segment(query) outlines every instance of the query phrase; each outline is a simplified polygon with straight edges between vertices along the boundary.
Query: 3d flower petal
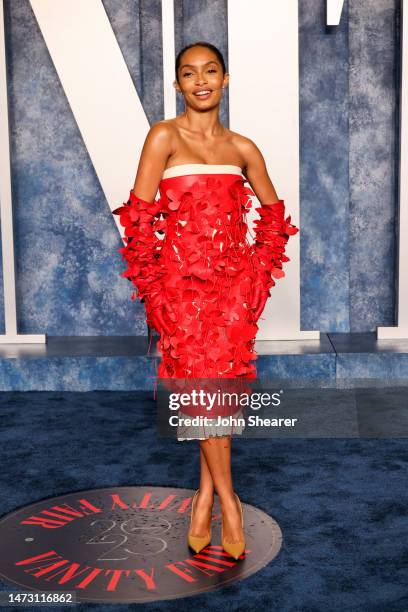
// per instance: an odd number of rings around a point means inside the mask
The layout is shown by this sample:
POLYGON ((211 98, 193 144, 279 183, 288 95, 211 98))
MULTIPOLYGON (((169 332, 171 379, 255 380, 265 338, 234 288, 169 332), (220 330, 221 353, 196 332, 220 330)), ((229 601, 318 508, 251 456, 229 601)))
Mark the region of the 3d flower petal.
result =
POLYGON ((289 261, 284 251, 288 239, 299 231, 291 222, 290 214, 286 218, 283 199, 271 204, 264 204, 255 209, 259 214, 253 225, 255 235, 253 245, 247 241, 246 213, 251 209, 254 192, 246 186, 243 177, 236 178, 224 175, 203 174, 196 178, 177 176, 167 180, 159 201, 149 202, 137 197, 131 190, 128 201, 114 210, 124 228, 124 246, 119 250, 128 267, 120 275, 131 281, 136 288, 130 299, 142 298, 146 309, 146 321, 160 333, 156 348, 161 358, 157 373, 160 378, 183 379, 198 377, 210 380, 222 377, 239 379, 254 378, 256 374, 255 338, 258 328, 254 315, 254 296, 267 294, 276 281, 285 276, 283 264, 289 261))

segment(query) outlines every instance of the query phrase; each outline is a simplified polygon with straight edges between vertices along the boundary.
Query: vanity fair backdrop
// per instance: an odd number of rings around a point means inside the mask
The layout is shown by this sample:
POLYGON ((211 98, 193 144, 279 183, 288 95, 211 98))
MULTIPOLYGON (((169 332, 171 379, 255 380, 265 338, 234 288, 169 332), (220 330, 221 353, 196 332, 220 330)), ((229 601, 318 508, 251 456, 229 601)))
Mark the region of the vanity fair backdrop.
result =
MULTIPOLYGON (((214 573, 215 592, 200 593, 199 609, 215 610, 229 601, 237 610, 243 600, 255 609, 408 610, 404 569, 406 562, 406 437, 396 438, 394 430, 405 426, 406 386, 387 387, 388 379, 408 377, 407 341, 377 343, 376 327, 396 324, 396 266, 398 217, 400 0, 344 1, 339 26, 326 27, 326 0, 212 0, 175 0, 175 49, 201 38, 219 46, 231 71, 231 87, 248 80, 251 112, 259 123, 266 98, 280 138, 269 125, 263 153, 275 157, 268 169, 280 195, 292 209, 300 179, 300 218, 293 219, 300 228, 300 329, 322 332, 317 341, 268 343, 256 366, 262 383, 271 373, 288 380, 323 378, 323 388, 315 387, 296 402, 312 437, 245 439, 232 457, 234 481, 245 505, 247 534, 254 533, 253 513, 266 512, 283 534, 283 547, 273 563, 251 566, 261 570, 229 591, 219 588, 223 576, 214 573), (276 86, 276 76, 287 68, 285 30, 266 20, 253 27, 253 11, 258 7, 282 7, 294 42, 299 31, 299 93, 276 86), (240 32, 255 39, 270 26, 269 42, 278 56, 264 55, 262 66, 248 66, 234 52, 240 32), (297 123, 282 137, 282 96, 291 110, 299 104, 299 163, 286 164, 297 123), (324 385, 356 376, 374 379, 374 384, 356 392, 326 396, 324 385), (230 24, 231 8, 241 4, 247 13, 230 24), (287 15, 299 6, 299 29, 287 15), (289 179, 281 190, 281 166, 289 179)), ((101 485, 108 496, 131 483, 129 500, 162 490, 187 498, 196 482, 198 456, 156 434, 152 359, 145 357, 146 339, 134 336, 146 333, 144 305, 129 299, 134 287, 118 273, 125 267, 117 250, 123 245, 111 210, 126 199, 132 184, 118 179, 118 169, 129 171, 130 148, 142 134, 130 127, 132 96, 123 101, 123 89, 142 102, 147 126, 163 118, 168 107, 164 90, 162 8, 174 6, 170 0, 4 0, 18 318, 19 334, 47 334, 48 345, 0 345, 1 428, 0 432, 1 514, 11 513, 15 523, 0 522, 0 588, 9 589, 2 576, 17 576, 19 583, 35 582, 38 576, 15 562, 20 551, 44 544, 20 518, 50 507, 62 499, 70 503, 80 490, 98 498, 101 485), (77 94, 92 97, 85 123, 78 122, 33 9, 47 11, 53 36, 87 34, 84 57, 66 54, 71 67, 81 72, 89 54, 106 50, 105 40, 83 27, 90 7, 103 12, 105 28, 127 65, 128 87, 112 88, 112 76, 107 82, 117 99, 112 112, 123 112, 129 128, 117 137, 124 150, 109 148, 116 124, 102 125, 92 113, 107 101, 73 78, 77 94), (94 159, 104 150, 104 178, 113 164, 121 192, 115 203, 94 159), (92 150, 80 129, 84 125, 97 131, 92 150), (73 19, 61 19, 62 6, 73 19)), ((79 542, 88 567, 100 567, 101 552, 82 516, 71 531, 53 529, 52 550, 73 552, 73 542, 79 542)), ((233 129, 237 125, 236 96, 225 91, 221 119, 233 129)), ((168 539, 183 548, 171 550, 172 559, 185 559, 185 521, 168 539)), ((264 522, 252 552, 260 552, 274 533, 264 522)), ((285 324, 294 293, 290 292, 278 320, 285 324)), ((0 324, 3 332, 3 282, 0 278, 0 324)), ((108 46, 106 71, 116 68, 108 46)), ((184 605, 176 600, 163 606, 181 611, 184 605)), ((117 522, 117 506, 104 505, 117 522)), ((0 134, 8 135, 0 112, 0 134)), ((284 108, 284 126, 292 115, 284 108)), ((44 573, 42 586, 53 586, 44 573)), ((133 176, 138 162, 135 146, 133 176)), ((104 589, 103 596, 117 595, 104 589)), ((0 170, 6 166, 0 154, 0 170)))
MULTIPOLYGON (((399 0, 390 0, 344 3, 340 24, 334 28, 325 27, 325 0, 302 0, 299 4, 300 133, 301 329, 328 332, 368 331, 395 323, 394 277, 396 248, 395 226, 397 193, 399 0)), ((143 304, 130 301, 131 285, 117 273, 124 268, 118 253, 121 239, 75 120, 28 0, 4 1, 12 166, 13 211, 15 228, 18 325, 20 333, 45 333, 50 336, 133 335, 146 333, 143 304)), ((150 124, 163 118, 163 72, 160 0, 102 0, 150 124)), ((175 2, 175 49, 196 39, 206 39, 219 46, 228 61, 227 1, 223 0, 175 2)), ((229 126, 228 94, 224 97, 221 118, 229 126)), ((264 85, 259 81, 259 91, 253 93, 254 107, 264 85)), ((123 202, 131 185, 123 185, 123 202)), ((182 100, 178 100, 177 113, 182 111, 182 100)), ((273 79, 274 74, 264 74, 265 80, 273 79)), ((273 181, 274 168, 268 168, 273 181)))

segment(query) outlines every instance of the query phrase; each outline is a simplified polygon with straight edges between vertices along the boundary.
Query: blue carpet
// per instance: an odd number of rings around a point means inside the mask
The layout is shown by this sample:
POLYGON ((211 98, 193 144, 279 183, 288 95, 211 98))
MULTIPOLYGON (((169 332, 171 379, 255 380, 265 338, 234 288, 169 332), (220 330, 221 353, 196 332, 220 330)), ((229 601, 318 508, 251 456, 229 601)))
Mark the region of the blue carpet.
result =
MULTIPOLYGON (((231 610, 323 611, 408 611, 408 520, 407 439, 274 439, 253 440, 236 438, 233 442, 233 473, 236 490, 242 500, 264 510, 278 522, 283 532, 283 546, 277 558, 256 574, 229 586, 193 597, 136 605, 78 604, 80 610, 131 610, 135 609, 181 611, 192 609, 211 611, 226 605, 231 610)), ((198 483, 198 443, 156 438, 155 405, 151 392, 34 392, 0 392, 1 515, 44 498, 85 489, 113 486, 156 485, 197 488, 198 483)), ((14 587, 1 583, 1 590, 12 591, 14 587)))

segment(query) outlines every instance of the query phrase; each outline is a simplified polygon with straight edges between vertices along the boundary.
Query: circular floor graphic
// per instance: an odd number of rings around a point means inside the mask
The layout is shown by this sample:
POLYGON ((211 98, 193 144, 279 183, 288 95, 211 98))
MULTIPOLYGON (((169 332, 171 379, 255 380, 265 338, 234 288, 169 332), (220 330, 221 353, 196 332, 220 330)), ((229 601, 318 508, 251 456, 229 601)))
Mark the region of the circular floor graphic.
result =
POLYGON ((214 504, 211 543, 197 555, 188 547, 186 537, 190 521, 191 501, 194 491, 187 489, 147 486, 129 487, 113 487, 81 491, 47 499, 29 505, 0 518, 0 577, 4 582, 34 591, 75 592, 77 601, 117 603, 141 602, 184 597, 215 589, 247 577, 262 568, 278 554, 282 543, 282 533, 275 519, 253 506, 242 502, 247 549, 237 561, 222 549, 220 538, 221 514, 217 495, 214 504))

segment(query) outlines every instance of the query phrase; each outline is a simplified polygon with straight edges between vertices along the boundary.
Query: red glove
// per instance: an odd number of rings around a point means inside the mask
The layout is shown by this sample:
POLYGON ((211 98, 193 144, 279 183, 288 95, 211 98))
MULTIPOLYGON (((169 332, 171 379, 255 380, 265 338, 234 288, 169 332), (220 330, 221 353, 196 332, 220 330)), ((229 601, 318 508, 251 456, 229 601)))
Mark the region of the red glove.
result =
POLYGON ((257 297, 258 309, 256 312, 261 312, 269 294, 269 289, 275 285, 275 280, 285 276, 282 264, 291 260, 285 254, 285 248, 290 236, 295 234, 300 230, 295 225, 291 224, 291 215, 284 219, 285 209, 284 200, 279 200, 272 204, 263 204, 255 210, 260 212, 260 218, 254 221, 255 240, 252 246, 252 260, 258 274, 258 280, 254 290, 257 297), (267 292, 266 299, 264 293, 267 292))
MULTIPOLYGON (((166 219, 160 219, 161 206, 160 201, 149 202, 136 196, 131 190, 128 201, 111 213, 120 215, 120 223, 125 229, 124 236, 125 246, 118 250, 122 255, 122 259, 127 261, 127 267, 120 275, 129 279, 136 288, 130 299, 134 300, 138 297, 144 302, 147 316, 147 323, 151 322, 158 331, 163 328, 168 330, 168 322, 165 321, 164 314, 166 310, 171 314, 171 307, 165 297, 162 278, 165 273, 165 269, 159 261, 163 240, 157 237, 155 232, 164 230, 166 226, 166 219)), ((174 316, 174 312, 170 317, 174 316)))

